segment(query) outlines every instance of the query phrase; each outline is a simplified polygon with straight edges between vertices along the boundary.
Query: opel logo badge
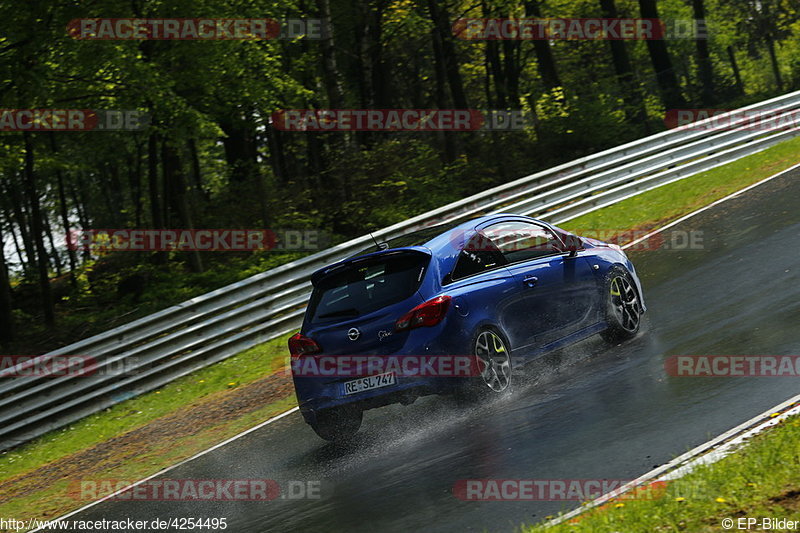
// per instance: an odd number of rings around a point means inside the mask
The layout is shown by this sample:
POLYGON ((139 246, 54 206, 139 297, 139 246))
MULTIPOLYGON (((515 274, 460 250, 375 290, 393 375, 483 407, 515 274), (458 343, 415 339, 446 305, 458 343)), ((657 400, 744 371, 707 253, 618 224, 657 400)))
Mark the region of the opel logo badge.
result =
POLYGON ((352 341, 353 341, 357 340, 360 336, 360 331, 356 328, 351 328, 347 333, 348 338, 352 341))

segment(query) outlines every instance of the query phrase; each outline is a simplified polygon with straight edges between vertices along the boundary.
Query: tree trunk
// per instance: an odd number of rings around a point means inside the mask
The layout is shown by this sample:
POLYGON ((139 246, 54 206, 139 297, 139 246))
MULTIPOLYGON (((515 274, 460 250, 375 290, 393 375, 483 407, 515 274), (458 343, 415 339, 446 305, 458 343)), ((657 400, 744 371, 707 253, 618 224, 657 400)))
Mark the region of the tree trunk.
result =
POLYGON ((769 55, 772 69, 776 85, 778 91, 783 91, 783 82, 779 64, 777 60, 775 49, 775 45, 774 40, 770 37, 766 35, 765 40, 769 55))
POLYGON ((202 174, 199 156, 196 141, 193 137, 188 140, 188 147, 191 159, 192 177, 194 188, 199 196, 206 197, 202 182, 202 174))
POLYGON ((226 160, 231 170, 231 182, 244 183, 249 181, 257 164, 257 147, 255 139, 255 129, 249 117, 235 116, 229 116, 220 122, 220 126, 225 134, 223 141, 226 160))
POLYGON ((161 198, 158 175, 158 140, 155 133, 151 133, 148 140, 148 186, 150 203, 152 227, 156 229, 163 229, 164 224, 161 207, 161 198))
POLYGON ((117 222, 118 214, 118 210, 115 206, 115 202, 112 196, 112 190, 113 186, 111 178, 109 174, 109 164, 104 164, 98 170, 99 176, 100 188, 105 205, 105 213, 101 221, 103 227, 112 227, 116 228, 121 227, 117 222))
MULTIPOLYGON (((75 270, 77 269, 77 255, 75 249, 70 245, 72 235, 69 221, 67 203, 63 175, 61 169, 57 168, 56 172, 59 209, 59 214, 63 231, 65 235, 70 272, 70 281, 73 286, 76 286, 75 270)), ((58 152, 55 135, 50 133, 50 141, 52 152, 56 157, 58 152)))
POLYGON ((15 335, 14 320, 13 322, 11 291, 7 266, 4 253, 5 241, 2 229, 2 224, 0 224, 0 345, 9 343, 14 340, 15 335))
MULTIPOLYGON (((370 108, 372 101, 369 82, 371 78, 371 74, 369 70, 371 66, 370 62, 365 61, 365 55, 367 48, 365 33, 367 28, 361 16, 355 24, 354 44, 355 78, 360 105, 359 106, 363 108, 370 108)), ((361 0, 353 0, 352 9, 354 13, 358 13, 363 9, 361 0)), ((360 133, 356 137, 361 137, 364 135, 360 133)))
POLYGON ((141 228, 142 201, 141 194, 141 146, 137 143, 135 154, 128 154, 126 159, 128 188, 130 189, 131 201, 133 208, 134 217, 132 222, 134 228, 141 228))
MULTIPOLYGON (((562 85, 556 66, 549 41, 537 39, 533 41, 534 52, 537 59, 537 69, 540 76, 545 87, 548 91, 553 89, 562 85)), ((527 0, 525 3, 525 11, 526 17, 541 18, 541 11, 537 0, 527 0)))
POLYGON ((52 232, 52 229, 47 214, 43 218, 43 223, 46 235, 47 235, 49 246, 50 244, 51 256, 52 262, 58 276, 60 277, 62 274, 62 263, 55 245, 55 243, 52 232))
POLYGON ((135 167, 135 193, 136 197, 135 202, 135 222, 136 228, 143 228, 143 205, 142 178, 143 164, 142 166, 144 143, 137 140, 135 167))
MULTIPOLYGON (((173 210, 177 215, 182 229, 189 230, 193 229, 193 224, 187 196, 186 186, 179 156, 175 148, 166 138, 162 144, 162 168, 165 187, 169 192, 169 200, 173 210)), ((198 250, 188 251, 190 268, 194 272, 199 273, 203 271, 203 264, 198 250)))
POLYGON ((386 70, 383 58, 382 27, 381 21, 384 5, 384 0, 377 0, 371 7, 369 0, 367 0, 367 13, 366 38, 368 53, 368 59, 371 63, 370 69, 373 100, 374 106, 379 109, 385 109, 391 106, 387 85, 391 73, 386 70))
POLYGON ((733 72, 737 91, 741 96, 745 93, 739 69, 735 54, 732 46, 728 46, 726 50, 733 72))
POLYGON ((499 109, 505 109, 507 105, 506 85, 499 52, 499 47, 497 41, 491 40, 485 41, 485 59, 487 74, 487 82, 490 78, 493 82, 495 97, 493 101, 492 96, 487 88, 487 103, 491 106, 495 106, 499 109))
POLYGON ((25 167, 24 171, 25 181, 25 188, 31 208, 31 231, 36 251, 36 264, 38 275, 42 309, 46 326, 51 327, 55 326, 55 312, 48 275, 48 259, 43 238, 42 215, 36 186, 34 170, 34 150, 30 134, 26 131, 23 135, 25 147, 25 167))
POLYGON ((341 75, 338 68, 335 52, 335 47, 334 28, 331 20, 331 16, 329 0, 316 0, 317 9, 322 20, 323 32, 323 39, 319 41, 322 60, 323 82, 327 96, 329 107, 335 109, 343 108, 344 102, 343 92, 341 82, 341 75))
MULTIPOLYGON (((434 27, 432 34, 434 57, 435 85, 435 98, 436 106, 440 109, 450 108, 451 104, 447 97, 446 84, 446 77, 444 61, 442 52, 441 41, 438 37, 438 32, 434 27)), ((437 139, 442 146, 442 156, 444 163, 451 163, 457 159, 457 151, 454 139, 447 132, 437 131, 436 133, 437 139)))
MULTIPOLYGON (((89 216, 86 208, 83 202, 83 197, 72 184, 70 187, 70 193, 77 212, 80 226, 84 231, 90 228, 89 216)), ((91 251, 87 248, 81 248, 81 252, 84 262, 91 259, 91 251)), ((78 179, 81 179, 80 175, 78 179)))
POLYGON ((82 228, 88 229, 91 227, 93 219, 93 212, 90 212, 88 204, 88 195, 85 187, 86 181, 86 175, 82 173, 78 177, 78 181, 79 183, 77 189, 71 185, 71 193, 75 202, 77 213, 78 211, 79 219, 82 228))
POLYGON ((84 229, 88 229, 90 225, 88 213, 85 207, 82 203, 82 195, 76 190, 75 186, 71 184, 70 187, 70 195, 75 206, 79 224, 84 229))
MULTIPOLYGON (((386 80, 388 76, 383 61, 383 45, 381 41, 382 31, 381 20, 384 4, 384 0, 357 0, 356 5, 358 15, 358 27, 356 39, 356 50, 358 59, 359 83, 360 94, 363 106, 368 108, 379 109, 387 108, 389 104, 386 91, 386 80)), ((328 58, 323 57, 323 68, 327 70, 325 63, 328 58)), ((330 92, 327 86, 325 91, 330 92)))
POLYGON ((697 55, 699 77, 701 89, 701 100, 704 105, 709 106, 714 104, 716 100, 716 93, 715 89, 713 72, 708 43, 708 39, 704 36, 707 34, 705 18, 705 11, 704 0, 692 0, 693 16, 698 26, 699 37, 695 40, 697 55))
POLYGON ((521 69, 518 61, 518 57, 520 46, 520 41, 508 40, 504 40, 502 43, 504 55, 503 59, 504 63, 506 90, 508 97, 508 106, 512 109, 518 109, 520 104, 519 89, 519 84, 521 69))
MULTIPOLYGON (((308 176, 306 176, 305 185, 309 190, 317 190, 324 189, 326 184, 321 179, 324 167, 323 148, 324 141, 320 136, 326 134, 314 133, 309 132, 305 134, 307 164, 308 172, 308 176)), ((324 194, 330 194, 327 190, 324 194)))
POLYGON ((438 4, 436 0, 428 0, 429 13, 434 25, 434 40, 438 42, 442 62, 449 86, 453 104, 456 109, 469 109, 461 75, 451 29, 451 19, 446 6, 438 4))
MULTIPOLYGON (((643 125, 646 133, 648 132, 646 112, 643 96, 634 73, 625 42, 621 40, 608 40, 609 45, 612 56, 612 60, 618 83, 622 92, 625 108, 626 120, 633 124, 643 125)), ((600 0, 602 16, 606 18, 618 18, 618 14, 614 0, 600 0)))
POLYGON ((22 270, 26 271, 28 267, 26 259, 20 246, 18 240, 14 231, 13 223, 13 219, 10 215, 8 211, 4 211, 5 218, 8 223, 8 229, 11 236, 18 259, 22 270))
MULTIPOLYGON (((648 39, 646 43, 662 97, 663 102, 668 109, 686 108, 686 103, 681 93, 681 89, 670 58, 665 39, 648 39)), ((639 0, 641 18, 659 19, 656 0, 639 0)))
POLYGON ((107 166, 110 185, 112 205, 111 219, 117 227, 123 227, 130 222, 124 219, 123 211, 126 204, 123 192, 124 190, 119 175, 119 171, 121 164, 116 161, 111 161, 107 166))
POLYGON ((270 125, 266 131, 270 157, 270 164, 274 175, 280 183, 286 183, 288 174, 286 167, 286 162, 282 132, 270 125))
MULTIPOLYGON (((486 40, 484 43, 484 48, 486 75, 486 82, 487 104, 491 107, 499 109, 506 109, 508 105, 507 85, 503 66, 500 54, 500 46, 497 40, 486 40), (491 95, 491 86, 494 87, 495 98, 493 99, 491 95)), ((495 13, 485 0, 481 0, 481 11, 484 17, 493 17, 495 13)))
POLYGON ((30 279, 34 272, 36 261, 36 255, 32 238, 28 229, 28 221, 23 208, 23 201, 13 176, 6 182, 6 189, 11 202, 14 217, 14 221, 19 229, 20 235, 25 253, 27 266, 24 272, 26 277, 30 279))
MULTIPOLYGON (((165 229, 163 212, 161 204, 161 191, 158 173, 158 145, 159 139, 155 133, 151 133, 148 139, 148 188, 150 204, 151 218, 151 224, 153 229, 165 229)), ((167 252, 156 252, 154 260, 156 264, 167 264, 167 252)))

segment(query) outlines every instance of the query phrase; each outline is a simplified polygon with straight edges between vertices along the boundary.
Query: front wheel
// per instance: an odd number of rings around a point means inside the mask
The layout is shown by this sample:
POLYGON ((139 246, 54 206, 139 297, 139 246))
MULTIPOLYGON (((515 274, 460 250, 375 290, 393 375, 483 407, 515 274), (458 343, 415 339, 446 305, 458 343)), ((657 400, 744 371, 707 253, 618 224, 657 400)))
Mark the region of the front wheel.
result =
POLYGON ((315 421, 311 425, 312 429, 323 439, 333 442, 342 442, 351 439, 359 429, 361 425, 363 417, 363 413, 361 409, 349 406, 341 406, 322 410, 316 413, 315 421))
POLYGON ((642 312, 639 296, 628 271, 620 267, 615 267, 610 270, 605 284, 606 312, 605 316, 608 328, 600 334, 607 342, 616 343, 634 337, 639 330, 642 312))

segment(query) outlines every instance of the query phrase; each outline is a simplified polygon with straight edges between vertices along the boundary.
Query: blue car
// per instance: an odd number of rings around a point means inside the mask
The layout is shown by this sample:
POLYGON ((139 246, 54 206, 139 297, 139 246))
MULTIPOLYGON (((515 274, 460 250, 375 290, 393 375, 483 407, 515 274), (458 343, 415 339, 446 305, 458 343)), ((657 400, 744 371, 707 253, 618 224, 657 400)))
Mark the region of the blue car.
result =
POLYGON ((333 441, 349 438, 360 428, 363 410, 394 403, 409 403, 426 394, 497 395, 509 392, 513 369, 542 354, 598 334, 614 344, 637 334, 644 308, 641 285, 630 260, 618 246, 574 235, 542 221, 514 214, 492 214, 456 225, 436 225, 374 246, 354 256, 318 270, 311 277, 313 290, 300 332, 289 339, 295 388, 302 416, 321 438, 333 441), (325 361, 396 361, 414 357, 462 358, 470 361, 473 371, 461 374, 409 375, 396 371, 356 373, 340 372, 345 366, 328 365, 333 371, 324 373, 325 361))

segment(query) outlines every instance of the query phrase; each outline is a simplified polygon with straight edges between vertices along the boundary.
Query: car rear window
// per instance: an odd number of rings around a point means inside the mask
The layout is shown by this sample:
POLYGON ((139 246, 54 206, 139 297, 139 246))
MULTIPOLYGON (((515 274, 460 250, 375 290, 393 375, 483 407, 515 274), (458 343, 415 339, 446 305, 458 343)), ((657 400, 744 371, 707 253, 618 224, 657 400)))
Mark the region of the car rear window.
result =
POLYGON ((309 304, 309 310, 312 323, 348 319, 366 314, 409 298, 418 289, 430 260, 430 255, 414 252, 384 254, 359 261, 335 271, 317 282, 309 304))

